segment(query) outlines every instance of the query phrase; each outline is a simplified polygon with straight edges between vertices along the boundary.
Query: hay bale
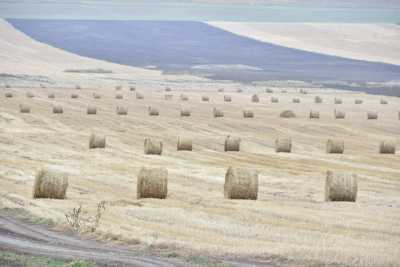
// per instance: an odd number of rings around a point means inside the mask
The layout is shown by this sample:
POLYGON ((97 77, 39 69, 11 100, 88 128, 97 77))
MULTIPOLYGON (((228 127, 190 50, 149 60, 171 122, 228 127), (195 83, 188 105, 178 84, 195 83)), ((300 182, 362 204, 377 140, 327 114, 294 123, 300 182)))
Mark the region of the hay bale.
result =
POLYGON ((298 98, 293 98, 292 101, 294 103, 300 103, 300 99, 298 98))
POLYGON ((6 89, 11 88, 11 85, 7 84, 5 84, 5 88, 8 88, 6 89))
POLYGON ((334 100, 334 104, 342 104, 343 103, 342 99, 338 98, 335 98, 334 100))
POLYGON ((344 119, 345 117, 345 112, 336 110, 335 109, 334 114, 335 119, 344 119))
POLYGON ((381 99, 380 101, 380 105, 381 104, 385 105, 388 104, 388 101, 384 99, 381 99))
POLYGON ((326 147, 326 152, 329 154, 343 154, 344 152, 344 142, 343 140, 333 139, 328 139, 326 147))
POLYGON ((48 96, 48 98, 53 99, 55 98, 55 94, 53 93, 49 93, 48 96))
POLYGON ((295 118, 296 116, 294 112, 290 110, 286 110, 282 112, 281 111, 280 116, 282 118, 295 118))
POLYGON ((162 154, 163 144, 161 141, 156 141, 149 138, 145 138, 144 145, 144 153, 150 155, 160 155, 162 154))
POLYGON ((224 117, 224 115, 223 111, 218 109, 214 107, 213 110, 213 114, 214 118, 220 117, 224 117))
POLYGON ((319 119, 320 117, 320 115, 318 111, 315 111, 311 110, 309 116, 310 119, 319 119))
POLYGON ((180 97, 181 101, 188 101, 189 99, 187 95, 181 94, 180 97))
POLYGON ((279 101, 279 99, 275 97, 271 97, 271 103, 278 103, 279 101))
POLYGON ((224 101, 227 102, 231 102, 232 100, 231 96, 227 95, 224 95, 224 101))
POLYGON ((96 99, 100 99, 101 97, 102 96, 96 93, 93 93, 93 98, 96 99))
POLYGON ((94 106, 88 106, 87 109, 87 115, 96 115, 97 113, 97 108, 94 106))
POLYGON ((171 92, 172 90, 170 87, 166 87, 165 90, 167 92, 171 92))
POLYGON ((20 113, 29 113, 31 112, 31 108, 29 106, 22 104, 19 105, 20 113))
POLYGON ((45 88, 47 87, 43 84, 40 84, 40 87, 44 89, 45 88))
POLYGON ((224 197, 227 199, 245 199, 256 200, 258 195, 258 173, 252 170, 240 168, 229 167, 225 175, 224 192, 224 197))
POLYGON ((180 151, 192 151, 192 140, 191 138, 183 137, 178 137, 177 146, 177 150, 180 151))
POLYGON ((239 89, 236 90, 237 93, 242 93, 243 91, 243 90, 239 88, 239 89))
POLYGON ((224 89, 220 88, 219 90, 218 88, 218 92, 224 92, 224 89))
POLYGON ((117 115, 127 115, 128 113, 128 109, 124 107, 120 106, 117 106, 116 111, 117 115))
POLYGON ((123 95, 122 94, 118 94, 114 97, 117 99, 123 99, 123 95))
POLYGON ((205 102, 209 102, 209 97, 207 96, 202 96, 202 101, 205 102))
POLYGON ((144 198, 155 198, 164 199, 167 197, 168 189, 168 172, 166 168, 148 168, 142 167, 139 173, 137 180, 137 199, 144 198))
POLYGON ((356 99, 355 102, 355 104, 361 104, 364 102, 362 100, 358 99, 356 99))
POLYGON ((40 169, 36 174, 33 189, 33 198, 42 198, 61 199, 65 199, 68 186, 68 177, 64 174, 59 173, 45 169, 40 169))
POLYGON ((286 89, 282 89, 281 92, 282 93, 287 93, 287 90, 286 89))
POLYGON ((282 152, 286 153, 290 153, 292 148, 292 143, 290 138, 277 138, 275 141, 275 150, 277 153, 282 152))
POLYGON ((307 90, 303 89, 301 89, 298 91, 302 94, 308 94, 307 90))
POLYGON ((173 96, 174 95, 168 94, 167 94, 164 96, 165 100, 172 100, 173 96))
POLYGON ((56 114, 63 114, 63 107, 61 106, 53 106, 53 113, 56 114))
POLYGON ((224 150, 225 152, 232 151, 240 151, 240 147, 241 139, 237 137, 233 137, 229 135, 225 138, 224 150))
POLYGON ((82 88, 80 85, 76 85, 75 88, 77 90, 81 90, 82 88))
POLYGON ((331 171, 327 171, 325 186, 325 201, 343 201, 354 202, 356 201, 358 188, 357 175, 353 174, 345 173, 334 173, 331 171))
POLYGON ((136 92, 136 99, 140 99, 140 100, 144 99, 144 95, 138 92, 136 92))
POLYGON ((323 101, 321 97, 319 96, 315 96, 314 101, 316 103, 322 103, 323 101))
POLYGON ((74 93, 72 93, 71 96, 72 99, 77 99, 79 97, 78 94, 74 93))
POLYGON ((89 140, 89 149, 101 148, 105 148, 106 144, 106 138, 104 136, 100 136, 93 134, 91 134, 89 140))
POLYGON ((272 89, 267 88, 265 91, 267 92, 265 93, 274 93, 274 90, 272 89))
POLYGON ((158 109, 150 106, 148 108, 148 114, 151 116, 159 116, 159 112, 158 109))
POLYGON ((136 87, 134 86, 130 86, 130 91, 135 91, 136 89, 136 87))
POLYGON ((6 92, 5 95, 6 98, 12 98, 13 97, 13 93, 9 92, 6 92))
POLYGON ((117 91, 121 91, 122 90, 122 86, 120 85, 119 85, 115 87, 116 92, 117 91))
POLYGON ((378 119, 378 115, 377 112, 367 112, 367 119, 370 120, 374 120, 378 119))
POLYGON ((26 92, 26 97, 29 98, 33 98, 34 96, 35 95, 31 92, 26 92))
POLYGON ((251 99, 252 102, 254 103, 258 103, 260 101, 259 98, 257 94, 254 94, 251 99))
POLYGON ((396 145, 395 141, 385 140, 383 141, 381 141, 379 148, 379 153, 382 154, 395 154, 396 152, 396 145))
POLYGON ((243 110, 243 117, 246 118, 253 118, 254 116, 254 115, 253 111, 249 110, 243 110))
POLYGON ((187 108, 182 108, 180 112, 181 117, 187 117, 191 116, 191 111, 187 108))

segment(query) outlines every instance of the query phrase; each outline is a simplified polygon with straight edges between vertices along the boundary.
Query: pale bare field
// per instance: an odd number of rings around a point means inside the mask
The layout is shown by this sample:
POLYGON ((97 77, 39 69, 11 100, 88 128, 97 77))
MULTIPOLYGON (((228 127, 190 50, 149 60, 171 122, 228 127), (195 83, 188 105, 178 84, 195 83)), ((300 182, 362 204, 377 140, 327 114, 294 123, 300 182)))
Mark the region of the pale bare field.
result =
POLYGON ((235 22, 223 22, 208 22, 209 25, 223 29, 239 35, 249 37, 257 40, 302 50, 347 58, 377 62, 381 62, 400 65, 400 26, 395 24, 366 24, 344 23, 279 23, 235 22))
MULTIPOLYGON (((133 248, 150 246, 174 248, 178 254, 194 253, 247 258, 277 258, 277 263, 286 258, 288 266, 315 266, 333 264, 340 266, 398 266, 400 262, 400 156, 378 154, 379 141, 386 139, 396 140, 399 148, 400 122, 398 118, 400 98, 377 96, 341 91, 310 89, 308 95, 298 94, 298 88, 288 88, 288 93, 281 93, 276 87, 273 96, 279 97, 280 103, 270 104, 271 95, 264 92, 265 87, 216 82, 189 76, 165 76, 156 71, 136 69, 78 57, 29 40, 20 39, 28 51, 22 53, 22 48, 6 50, 0 49, 3 59, 0 72, 37 75, 45 75, 53 84, 41 89, 38 82, 14 82, 11 88, 0 90, 0 207, 21 208, 38 217, 52 220, 62 228, 66 223, 65 214, 81 204, 89 214, 94 214, 98 202, 106 200, 106 210, 94 235, 107 241, 125 243, 133 248), (229 165, 259 170, 259 200, 226 200, 223 196, 224 174, 229 165), (55 168, 71 176, 66 200, 32 199, 32 190, 35 172, 42 166, 55 168), (359 174, 359 190, 357 203, 324 202, 324 183, 327 170, 354 172, 359 174), (168 199, 136 199, 136 179, 141 166, 166 167, 169 172, 168 199), (164 141, 163 156, 143 155, 143 141, 146 136, 164 141), (274 150, 275 137, 286 135, 292 137, 293 151, 289 154, 276 154, 274 150), (342 138, 345 142, 345 153, 341 155, 325 154, 325 143, 328 138, 342 138), (72 65, 81 68, 100 67, 113 70, 115 74, 78 74, 61 72, 72 65), (229 134, 242 137, 241 152, 223 152, 224 137, 229 134), (91 132, 107 136, 107 149, 88 150, 88 143, 91 132), (193 138, 194 150, 190 152, 176 151, 177 136, 189 136, 193 138), (48 58, 43 68, 35 59, 55 52, 62 60, 48 58), (294 110, 298 118, 288 119, 279 118, 279 113, 286 109, 294 110), (137 100, 127 88, 133 84, 144 95, 144 100, 137 100), (158 106, 161 116, 151 118, 147 113, 147 106, 158 106), (114 111, 117 105, 129 107, 128 116, 117 116, 114 111), (334 108, 346 111, 346 120, 334 120, 333 115, 334 108), (225 118, 212 118, 212 107, 220 107, 225 113, 225 118), (245 107, 255 111, 255 119, 244 119, 241 112, 245 107), (182 118, 179 112, 182 105, 190 107, 193 116, 182 118), (366 121, 366 111, 377 111, 380 117, 375 121, 366 121), (115 99, 116 92, 113 86, 122 84, 124 100, 115 99), (164 101, 164 89, 167 85, 172 88, 173 100, 164 101), (98 106, 98 115, 85 115, 88 104, 98 106), (31 105, 31 114, 19 114, 19 104, 31 105), (320 120, 307 119, 310 109, 320 111, 320 120), (51 113, 54 103, 63 106, 64 114, 51 113), (259 94, 261 103, 253 103, 249 100, 254 92, 259 94), (342 97, 344 104, 333 105, 333 97, 342 97), (312 103, 316 95, 323 96, 323 104, 312 103), (178 96, 183 92, 188 95, 189 101, 181 102, 178 96), (233 96, 231 103, 222 102, 225 93, 233 96), (291 104, 292 97, 300 97, 301 104, 291 104), (15 92, 13 98, 4 98, 5 91, 15 92), (203 94, 210 96, 210 103, 200 101, 203 94), (364 99, 363 105, 353 105, 356 98, 364 99), (27 91, 35 92, 34 99, 24 96, 27 91), (92 92, 98 92, 103 98, 94 100, 92 92), (79 93, 79 99, 70 99, 71 92, 79 93), (48 92, 55 92, 55 99, 47 99, 48 92), (76 84, 82 84, 83 90, 72 89, 76 84), (388 99, 389 105, 379 103, 381 98, 388 99), (218 88, 225 88, 224 93, 217 93, 218 88), (243 93, 235 92, 242 87, 243 93), (15 57, 5 54, 16 53, 15 57)), ((11 28, 6 39, 15 41, 11 28)), ((1 48, 7 46, 2 38, 1 48)))

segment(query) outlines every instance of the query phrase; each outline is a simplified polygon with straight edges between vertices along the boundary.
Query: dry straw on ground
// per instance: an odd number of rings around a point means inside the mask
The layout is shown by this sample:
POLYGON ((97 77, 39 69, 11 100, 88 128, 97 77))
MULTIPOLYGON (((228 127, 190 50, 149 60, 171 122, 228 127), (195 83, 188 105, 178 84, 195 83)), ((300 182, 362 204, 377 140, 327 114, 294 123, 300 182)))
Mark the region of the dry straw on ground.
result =
POLYGON ((224 117, 224 115, 223 111, 218 109, 214 107, 213 110, 213 115, 215 118, 220 117, 224 117))
POLYGON ((123 95, 122 94, 118 94, 114 96, 116 97, 114 98, 119 99, 123 99, 123 95))
POLYGON ((33 192, 33 198, 43 198, 62 199, 66 199, 66 193, 68 186, 68 177, 64 174, 59 173, 52 171, 44 169, 40 169, 36 174, 34 183, 33 192))
POLYGON ((225 138, 224 149, 225 152, 232 151, 240 151, 240 147, 241 139, 238 137, 233 137, 229 135, 225 138))
POLYGON ((188 101, 189 99, 187 95, 181 94, 180 97, 181 100, 184 101, 188 101))
POLYGON ((191 112, 189 108, 182 108, 180 112, 180 115, 183 117, 187 117, 191 116, 191 112))
POLYGON ((124 107, 120 106, 117 106, 116 111, 117 115, 127 115, 128 113, 128 109, 124 107))
POLYGON ((22 104, 19 105, 20 113, 29 113, 31 112, 31 108, 29 106, 22 104))
POLYGON ((31 92, 26 92, 26 97, 31 98, 35 97, 33 96, 35 95, 31 92))
POLYGON ((344 119, 345 117, 345 112, 336 110, 335 109, 334 114, 335 119, 344 119))
POLYGON ((224 95, 224 101, 227 102, 231 102, 232 100, 231 96, 227 95, 224 95))
POLYGON ((331 171, 327 171, 327 175, 325 185, 325 201, 343 201, 354 202, 356 201, 358 188, 357 175, 349 173, 335 173, 331 171))
POLYGON ((57 106, 53 106, 53 113, 56 114, 63 114, 63 107, 58 105, 57 106))
POLYGON ((364 101, 360 99, 356 99, 355 102, 355 104, 362 104, 363 102, 364 101))
POLYGON ((315 96, 314 101, 316 103, 322 103, 323 101, 321 97, 319 96, 315 96))
POLYGON ((286 153, 290 153, 292 149, 292 143, 290 138, 284 137, 280 137, 282 138, 277 138, 275 142, 275 150, 277 153, 282 152, 286 153))
POLYGON ((5 95, 6 98, 12 98, 13 97, 13 93, 9 92, 6 92, 5 95))
POLYGON ((275 97, 271 97, 271 103, 278 103, 279 101, 279 99, 275 97))
POLYGON ((48 98, 53 99, 55 98, 55 94, 53 93, 49 93, 48 96, 48 98))
POLYGON ((151 116, 159 116, 159 110, 157 108, 150 106, 148 108, 148 114, 151 116))
POLYGON ((388 104, 388 101, 384 99, 382 99, 381 98, 380 103, 384 105, 388 104))
POLYGON ((249 110, 245 109, 247 110, 243 110, 243 117, 246 118, 253 118, 254 116, 254 115, 253 111, 249 110))
POLYGON ((335 98, 334 100, 334 104, 342 104, 343 103, 342 99, 338 98, 335 98))
POLYGON ((72 99, 75 99, 79 97, 79 95, 75 93, 72 93, 71 96, 72 99))
POLYGON ((260 101, 259 98, 257 94, 254 94, 251 99, 252 102, 254 103, 258 103, 260 101))
POLYGON ((93 115, 97 114, 97 108, 94 106, 88 106, 87 109, 87 115, 93 115))
POLYGON ((343 154, 344 152, 344 142, 343 140, 333 139, 328 139, 326 146, 326 152, 330 154, 343 154))
POLYGON ((258 195, 258 174, 256 171, 247 169, 239 168, 229 167, 225 175, 224 192, 224 197, 227 199, 245 199, 256 200, 258 195))
POLYGON ((207 96, 202 96, 202 101, 205 102, 209 102, 210 98, 207 96))
POLYGON ((153 140, 149 138, 145 138, 144 143, 144 153, 150 155, 161 155, 162 153, 163 147, 163 143, 160 141, 153 140))
POLYGON ((167 197, 168 189, 168 170, 165 168, 148 168, 142 167, 139 173, 137 180, 137 199, 144 198, 155 198, 164 199, 167 197))
POLYGON ((144 99, 144 95, 142 93, 136 92, 136 99, 140 99, 140 100, 144 99))
POLYGON ((293 98, 292 101, 294 103, 300 103, 300 99, 298 98, 293 98))
POLYGON ((180 151, 192 151, 192 139, 187 137, 178 137, 177 146, 177 150, 180 151))
POLYGON ((381 141, 379 148, 379 153, 384 154, 395 154, 396 152, 396 143, 395 141, 387 140, 383 140, 385 141, 381 141))
POLYGON ((281 111, 280 116, 282 118, 295 118, 296 116, 294 112, 290 110, 286 110, 282 112, 281 111))
POLYGON ((309 116, 310 119, 319 119, 320 117, 320 115, 318 111, 315 111, 311 110, 309 116))
POLYGON ((367 112, 367 119, 370 120, 374 120, 378 119, 378 113, 376 112, 367 112))
POLYGON ((89 140, 89 149, 101 148, 105 148, 106 144, 106 138, 104 136, 100 136, 95 134, 91 134, 89 140))

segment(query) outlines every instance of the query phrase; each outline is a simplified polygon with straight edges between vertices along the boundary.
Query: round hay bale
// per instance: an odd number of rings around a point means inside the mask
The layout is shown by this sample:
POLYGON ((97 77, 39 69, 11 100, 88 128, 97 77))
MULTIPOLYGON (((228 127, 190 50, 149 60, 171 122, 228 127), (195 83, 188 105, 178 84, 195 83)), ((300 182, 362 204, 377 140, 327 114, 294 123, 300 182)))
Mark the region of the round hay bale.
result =
POLYGON ((377 120, 378 118, 378 113, 376 112, 368 112, 367 115, 367 119, 370 120, 377 120))
POLYGON ((353 174, 345 173, 334 173, 331 171, 327 171, 325 186, 325 201, 343 201, 354 202, 356 201, 358 188, 357 175, 353 174))
POLYGON ((91 134, 89 140, 89 149, 104 148, 105 148, 106 144, 106 138, 104 136, 100 136, 93 134, 91 134))
POLYGON ((187 108, 182 108, 180 112, 182 118, 183 117, 187 117, 191 116, 191 111, 187 108))
POLYGON ((80 85, 76 85, 75 88, 77 90, 81 90, 82 88, 80 85))
POLYGON ((239 88, 239 90, 238 88, 236 92, 238 93, 242 93, 243 91, 243 90, 239 88))
POLYGON ((49 93, 48 96, 48 98, 53 99, 55 98, 55 94, 53 93, 49 93))
POLYGON ((13 93, 9 92, 6 92, 5 95, 6 98, 12 98, 13 97, 13 93))
POLYGON ((170 87, 166 87, 165 90, 167 92, 171 92, 172 90, 170 87))
POLYGON ((137 199, 144 198, 153 198, 164 199, 167 197, 168 189, 168 172, 166 168, 148 168, 142 167, 139 173, 137 180, 137 199))
POLYGON ((301 89, 298 91, 302 94, 308 94, 307 90, 303 89, 301 89))
POLYGON ((290 110, 286 110, 282 112, 281 111, 280 116, 282 118, 295 118, 296 116, 294 112, 290 110))
POLYGON ((80 96, 78 94, 74 93, 72 93, 71 96, 72 99, 76 99, 80 96))
POLYGON ((338 98, 335 98, 334 100, 334 104, 342 104, 343 103, 342 99, 338 98))
POLYGON ((271 97, 271 103, 278 103, 279 101, 279 99, 275 97, 271 97))
POLYGON ((252 170, 240 168, 229 167, 225 175, 224 192, 224 197, 227 199, 245 199, 256 200, 258 195, 258 173, 252 170))
POLYGON ((233 137, 229 135, 225 138, 224 150, 225 152, 232 151, 240 151, 240 147, 241 139, 237 137, 233 137))
POLYGON ((334 114, 335 119, 344 119, 345 117, 345 112, 336 110, 335 109, 334 114))
POLYGON ((87 109, 87 115, 96 115, 97 113, 97 108, 94 106, 88 106, 87 109))
POLYGON ((357 99, 355 100, 355 104, 362 104, 363 102, 363 100, 357 99))
POLYGON ((282 93, 287 93, 287 90, 286 89, 282 89, 281 92, 282 93))
POLYGON ((169 94, 167 94, 164 96, 165 100, 172 100, 173 99, 173 95, 169 94))
POLYGON ((218 109, 214 107, 213 110, 213 116, 216 118, 220 117, 224 117, 224 115, 223 111, 218 109))
POLYGON ((249 110, 243 110, 243 117, 246 118, 253 118, 254 116, 254 115, 253 111, 249 110))
POLYGON ((294 103, 300 103, 300 99, 298 98, 293 98, 292 101, 294 103))
POLYGON ((118 94, 114 97, 117 99, 123 99, 123 95, 122 94, 118 94))
POLYGON ((127 115, 128 113, 128 109, 124 107, 120 106, 117 106, 116 111, 117 115, 127 115))
POLYGON ((43 84, 40 84, 40 87, 44 89, 45 88, 47 87, 43 84))
POLYGON ((158 109, 150 106, 148 108, 148 112, 150 116, 159 116, 159 112, 158 109))
POLYGON ((116 92, 117 91, 121 91, 122 90, 122 86, 120 85, 119 85, 115 87, 116 92))
POLYGON ((396 152, 396 145, 395 141, 385 140, 383 141, 381 141, 379 148, 379 153, 382 154, 395 154, 396 152))
POLYGON ((161 141, 156 141, 149 138, 145 138, 144 145, 144 153, 150 155, 160 155, 162 154, 163 144, 161 141))
POLYGON ((314 101, 316 103, 322 103, 323 101, 321 97, 319 96, 315 96, 314 101))
POLYGON ((224 92, 224 89, 220 88, 219 90, 218 88, 218 92, 224 92))
POLYGON ((275 150, 277 153, 282 152, 286 153, 290 153, 292 148, 292 143, 290 138, 277 138, 275 142, 275 150))
POLYGON ((31 92, 26 92, 26 97, 29 98, 33 98, 34 96, 35 95, 31 92))
POLYGON ((19 105, 20 111, 20 113, 29 113, 31 112, 31 108, 29 106, 22 104, 19 105))
POLYGON ((177 150, 180 151, 192 151, 192 140, 191 138, 183 137, 178 137, 177 146, 177 150))
POLYGON ((33 198, 42 198, 61 199, 65 199, 68 186, 68 178, 65 174, 59 173, 45 169, 40 169, 36 174, 33 189, 33 198))
POLYGON ((180 97, 181 101, 188 101, 189 99, 187 95, 181 94, 180 97))
POLYGON ((136 99, 140 99, 140 100, 144 99, 144 98, 143 94, 142 94, 138 92, 136 92, 136 99))
POLYGON ((272 89, 267 88, 265 91, 267 92, 265 93, 274 93, 274 90, 272 89))
POLYGON ((101 97, 102 96, 96 93, 93 93, 93 98, 96 99, 100 99, 101 97))
POLYGON ((343 154, 344 152, 344 142, 343 140, 333 139, 328 139, 326 147, 326 152, 329 154, 343 154))
POLYGON ((309 115, 310 119, 319 119, 320 117, 320 115, 318 111, 313 111, 311 110, 309 115))
POLYGON ((53 106, 53 113, 56 114, 63 114, 63 107, 61 106, 53 106))
POLYGON ((205 102, 209 102, 209 97, 207 96, 202 96, 202 101, 205 102))
POLYGON ((135 91, 136 89, 136 87, 134 86, 130 86, 130 91, 135 91))
POLYGON ((380 103, 384 105, 388 104, 388 101, 384 99, 382 99, 381 98, 380 103))
POLYGON ((231 96, 227 95, 224 95, 224 101, 227 102, 231 102, 232 100, 231 96))
POLYGON ((252 102, 255 103, 259 103, 260 99, 259 101, 259 98, 257 94, 254 94, 251 99, 252 102))
POLYGON ((10 88, 12 87, 8 84, 5 84, 5 88, 10 88))

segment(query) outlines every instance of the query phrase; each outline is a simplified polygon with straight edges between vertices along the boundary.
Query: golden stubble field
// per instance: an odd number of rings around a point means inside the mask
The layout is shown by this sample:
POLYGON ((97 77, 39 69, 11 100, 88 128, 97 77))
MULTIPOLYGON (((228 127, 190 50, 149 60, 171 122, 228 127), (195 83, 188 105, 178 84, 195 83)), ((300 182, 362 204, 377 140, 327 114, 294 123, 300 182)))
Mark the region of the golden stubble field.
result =
POLYGON ((300 94, 296 88, 289 88, 288 93, 282 93, 276 87, 274 94, 265 93, 264 87, 246 87, 242 93, 236 92, 237 84, 199 84, 193 82, 171 87, 173 92, 164 92, 164 86, 137 86, 137 90, 145 95, 141 101, 125 85, 122 91, 115 91, 113 87, 100 89, 40 88, 29 89, 19 88, 3 89, 0 96, 0 190, 2 207, 22 208, 36 216, 55 221, 58 225, 66 225, 65 214, 80 205, 89 213, 94 213, 98 202, 106 200, 106 209, 95 235, 101 239, 124 243, 174 248, 180 253, 191 251, 219 256, 270 258, 271 256, 287 258, 292 265, 335 264, 353 266, 398 266, 400 260, 400 155, 384 155, 377 153, 380 140, 395 140, 400 146, 400 98, 375 96, 364 94, 330 90, 310 90, 307 95, 300 94), (225 200, 223 194, 224 175, 229 165, 259 170, 259 200, 225 200), (70 177, 67 200, 32 199, 32 187, 36 170, 44 165, 68 173, 70 177), (327 170, 353 172, 360 176, 357 203, 324 202, 324 183, 327 170), (166 167, 169 173, 168 199, 136 199, 136 179, 141 166, 166 167), (145 136, 164 141, 163 156, 143 155, 143 143, 145 136), (325 147, 328 138, 339 138, 345 140, 345 153, 341 155, 326 154, 325 147), (223 152, 224 139, 228 134, 242 138, 241 152, 223 152), (290 136, 293 143, 292 153, 275 153, 275 139, 279 136, 290 136), (106 149, 87 149, 90 133, 105 135, 107 139, 106 149), (190 152, 175 150, 178 136, 192 137, 194 150, 190 152), (293 110, 298 118, 284 119, 279 117, 279 113, 287 109, 293 110), (212 118, 212 107, 220 107, 226 115, 222 118, 212 118), (345 120, 334 120, 333 115, 334 109, 346 111, 345 120), (128 116, 117 116, 115 110, 118 105, 128 107, 128 116), (19 114, 19 104, 31 105, 31 114, 19 114), (160 116, 149 116, 147 112, 148 105, 159 108, 160 116), (98 115, 85 115, 88 104, 98 107, 98 115), (245 108, 253 110, 256 118, 244 119, 242 113, 245 108), (313 121, 308 118, 310 109, 319 111, 321 118, 313 121), (192 117, 180 117, 181 106, 190 108, 192 117), (62 105, 65 114, 52 114, 53 104, 62 105), (367 111, 378 111, 378 120, 367 120, 367 111), (251 96, 257 92, 261 103, 251 103, 251 96), (334 97, 342 97, 343 105, 333 105, 334 97), (313 103, 315 95, 320 95, 324 102, 320 104, 313 103), (223 95, 232 95, 232 103, 223 102, 223 95), (4 98, 6 90, 15 93, 13 98, 4 98), (189 97, 189 101, 181 101, 179 97, 182 92, 189 97), (164 94, 174 94, 173 100, 168 101, 164 99, 164 94), (209 95, 210 102, 201 102, 201 95, 209 95), (278 97, 280 102, 273 104, 269 101, 271 96, 278 97), (302 99, 300 104, 291 103, 293 96, 302 99), (380 98, 388 99, 389 105, 380 105, 380 98), (70 93, 79 93, 79 99, 70 99, 70 93), (354 99, 363 99, 363 105, 354 105, 354 99), (30 99, 24 95, 29 90, 36 96, 30 99), (91 97, 94 92, 102 95, 101 100, 91 97), (115 99, 116 93, 125 95, 123 100, 115 99), (55 92, 55 100, 47 97, 49 92, 55 92), (222 86, 226 92, 216 92, 222 86))

